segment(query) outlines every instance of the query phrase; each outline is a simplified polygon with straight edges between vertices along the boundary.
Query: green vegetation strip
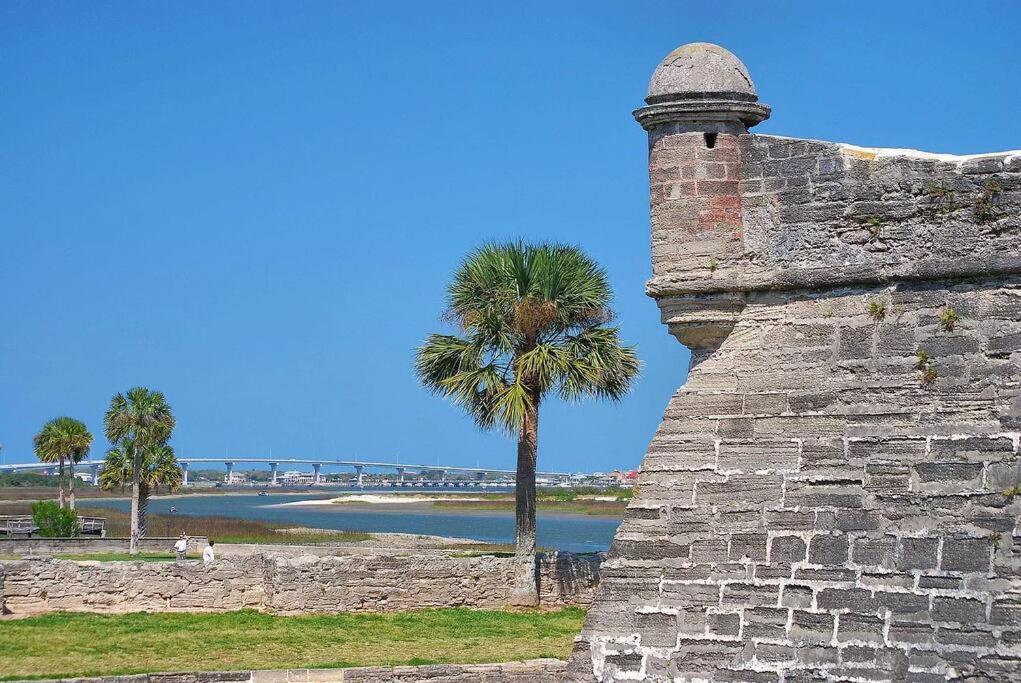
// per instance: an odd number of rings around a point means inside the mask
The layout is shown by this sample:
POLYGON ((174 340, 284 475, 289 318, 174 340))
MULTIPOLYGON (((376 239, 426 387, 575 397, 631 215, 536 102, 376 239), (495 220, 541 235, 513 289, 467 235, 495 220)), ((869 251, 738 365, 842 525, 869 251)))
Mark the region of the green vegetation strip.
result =
MULTIPOLYGON (((169 553, 139 553, 133 556, 126 552, 119 553, 115 552, 108 552, 104 553, 98 552, 96 553, 85 553, 63 554, 54 556, 58 559, 81 561, 116 562, 138 561, 147 562, 163 562, 174 561, 176 558, 175 554, 169 553)), ((197 559, 196 555, 192 553, 189 559, 197 559)))
POLYGON ((0 629, 0 680, 87 677, 170 671, 205 671, 335 667, 445 663, 486 663, 546 657, 567 658, 584 616, 583 609, 571 608, 555 611, 475 611, 463 609, 426 610, 387 614, 351 614, 312 616, 275 616, 249 611, 209 614, 180 613, 107 615, 60 613, 1 622, 0 629))

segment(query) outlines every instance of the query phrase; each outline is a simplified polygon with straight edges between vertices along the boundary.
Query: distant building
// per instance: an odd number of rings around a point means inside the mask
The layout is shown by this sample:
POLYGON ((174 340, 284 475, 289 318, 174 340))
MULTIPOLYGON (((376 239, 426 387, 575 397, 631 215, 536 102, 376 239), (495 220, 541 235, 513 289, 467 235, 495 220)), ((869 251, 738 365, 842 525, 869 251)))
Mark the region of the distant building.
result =
POLYGON ((228 485, 237 485, 244 484, 248 482, 248 477, 240 472, 229 472, 225 478, 225 483, 228 485))
POLYGON ((309 485, 313 483, 314 479, 313 474, 299 471, 285 471, 280 479, 280 483, 285 486, 309 485))

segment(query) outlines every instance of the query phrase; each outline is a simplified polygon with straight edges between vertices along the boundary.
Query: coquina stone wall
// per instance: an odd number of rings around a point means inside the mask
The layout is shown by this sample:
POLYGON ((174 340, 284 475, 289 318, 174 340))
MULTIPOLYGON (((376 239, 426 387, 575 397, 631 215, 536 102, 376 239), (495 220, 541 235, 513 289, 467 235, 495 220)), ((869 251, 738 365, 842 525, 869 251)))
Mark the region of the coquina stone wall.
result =
POLYGON ((855 681, 1021 681, 1021 470, 1018 465, 1021 415, 1021 152, 956 158, 899 150, 873 150, 810 140, 747 134, 744 129, 769 114, 746 110, 757 99, 743 64, 720 47, 701 45, 672 52, 653 78, 677 85, 675 101, 652 95, 636 116, 649 132, 653 271, 648 287, 670 331, 693 352, 687 382, 671 399, 641 467, 637 492, 602 569, 602 582, 569 667, 568 680, 855 681))
MULTIPOLYGON (((198 562, 82 562, 48 559, 0 562, 0 608, 19 615, 57 610, 104 612, 163 611, 217 611, 255 609, 284 614, 403 610, 440 607, 502 608, 509 605, 515 570, 515 559, 490 556, 465 557, 385 554, 329 557, 290 557, 257 555, 218 561, 207 567, 198 562)), ((541 555, 537 564, 541 604, 545 607, 590 604, 598 578, 599 556, 562 554, 541 555)))
POLYGON ((38 681, 34 683, 145 683, 421 683, 425 681, 436 683, 555 683, 562 678, 566 662, 554 659, 537 659, 528 661, 488 664, 447 664, 412 666, 359 667, 343 669, 305 669, 254 671, 158 673, 80 679, 58 679, 38 681))

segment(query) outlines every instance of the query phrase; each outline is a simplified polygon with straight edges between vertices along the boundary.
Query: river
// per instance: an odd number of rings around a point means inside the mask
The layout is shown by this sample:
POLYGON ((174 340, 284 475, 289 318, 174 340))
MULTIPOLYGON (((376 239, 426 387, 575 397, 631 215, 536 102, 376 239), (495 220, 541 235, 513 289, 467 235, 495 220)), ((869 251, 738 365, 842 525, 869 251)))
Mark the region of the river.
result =
MULTIPOLYGON (((514 543, 514 517, 512 512, 434 510, 425 506, 410 504, 387 505, 379 509, 369 505, 292 506, 278 507, 280 503, 317 499, 328 499, 352 490, 338 489, 325 494, 311 493, 258 495, 254 494, 202 494, 153 498, 148 506, 151 513, 167 514, 173 506, 179 515, 233 517, 319 528, 367 532, 393 532, 477 539, 489 543, 514 543), (394 509, 406 506, 410 509, 394 509)), ((591 515, 539 512, 537 522, 537 542, 539 546, 573 552, 606 551, 620 522, 617 518, 591 515)), ((130 510, 130 501, 123 499, 79 499, 79 507, 95 506, 130 510)), ((430 489, 429 494, 439 493, 442 489, 430 489)))

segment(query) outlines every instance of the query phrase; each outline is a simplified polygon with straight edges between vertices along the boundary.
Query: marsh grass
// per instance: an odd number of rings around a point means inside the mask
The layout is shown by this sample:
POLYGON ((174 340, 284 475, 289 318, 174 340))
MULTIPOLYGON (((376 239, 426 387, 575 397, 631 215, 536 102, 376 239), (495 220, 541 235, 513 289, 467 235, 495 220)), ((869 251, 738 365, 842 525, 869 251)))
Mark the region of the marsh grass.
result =
POLYGON ((585 613, 577 607, 553 611, 476 611, 464 609, 427 610, 387 614, 351 614, 304 616, 277 616, 248 611, 213 614, 174 613, 109 615, 58 613, 4 622, 0 631, 0 680, 87 677, 170 671, 214 671, 256 669, 312 668, 433 663, 485 663, 546 657, 567 658, 585 613))
MULTIPOLYGON (((177 535, 181 533, 206 536, 218 543, 237 543, 307 545, 359 542, 369 540, 372 535, 362 532, 344 531, 292 530, 293 524, 279 524, 229 517, 149 514, 148 519, 148 536, 177 535)), ((107 518, 107 536, 127 536, 129 532, 129 515, 121 510, 102 508, 90 508, 88 514, 107 518)))
MULTIPOLYGON (((175 536, 181 533, 206 536, 218 543, 237 543, 303 545, 354 543, 370 540, 371 534, 352 531, 305 530, 295 529, 293 524, 279 524, 229 517, 149 514, 148 519, 148 537, 175 536)), ((90 506, 79 510, 82 514, 106 518, 107 537, 127 537, 130 531, 129 516, 127 512, 115 509, 90 506)), ((12 515, 31 514, 30 504, 22 502, 0 503, 0 515, 12 515)))

